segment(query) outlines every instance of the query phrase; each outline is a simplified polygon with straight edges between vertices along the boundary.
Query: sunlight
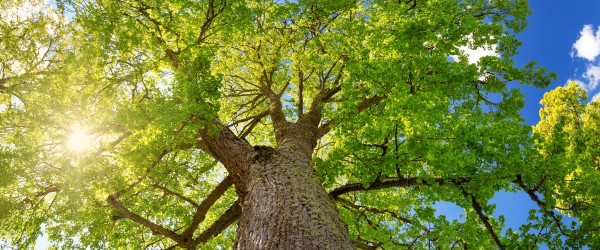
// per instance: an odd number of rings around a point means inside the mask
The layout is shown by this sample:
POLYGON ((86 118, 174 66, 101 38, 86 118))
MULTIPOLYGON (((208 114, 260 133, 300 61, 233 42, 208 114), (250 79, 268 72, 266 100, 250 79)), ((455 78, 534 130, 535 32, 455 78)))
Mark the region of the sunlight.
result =
POLYGON ((73 129, 72 129, 71 133, 67 142, 67 147, 69 150, 74 152, 79 153, 83 151, 91 145, 92 141, 92 136, 86 133, 86 131, 80 128, 75 128, 73 129))

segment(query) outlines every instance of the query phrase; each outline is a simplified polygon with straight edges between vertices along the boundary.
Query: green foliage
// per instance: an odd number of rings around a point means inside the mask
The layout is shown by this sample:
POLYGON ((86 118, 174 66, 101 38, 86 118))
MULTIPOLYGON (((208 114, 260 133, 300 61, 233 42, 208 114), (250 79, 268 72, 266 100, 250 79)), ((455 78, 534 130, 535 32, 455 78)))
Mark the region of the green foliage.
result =
POLYGON ((594 247, 599 246, 598 233, 596 229, 600 224, 595 210, 599 205, 597 195, 600 178, 600 155, 598 138, 600 125, 598 117, 600 107, 598 102, 582 103, 587 97, 586 91, 573 82, 564 87, 560 87, 545 94, 541 102, 544 106, 540 111, 540 122, 532 129, 537 137, 536 146, 541 154, 540 173, 546 179, 544 183, 545 191, 544 195, 548 203, 546 206, 566 215, 577 218, 579 223, 576 230, 571 233, 584 240, 580 242, 571 238, 566 243, 576 248, 588 244, 594 247))
MULTIPOLYGON (((506 87, 511 81, 545 88, 556 76, 532 62, 519 69, 511 61, 520 43, 514 36, 526 27, 527 0, 467 1, 190 1, 186 0, 60 1, 56 8, 39 1, 14 0, 0 3, 0 192, 0 241, 19 248, 31 248, 44 230, 56 248, 75 249, 170 248, 176 241, 134 220, 109 203, 109 197, 116 197, 129 211, 177 234, 183 234, 199 206, 229 173, 208 149, 198 146, 199 132, 221 133, 217 120, 250 145, 277 146, 272 111, 279 100, 288 123, 298 122, 314 108, 319 113, 318 127, 324 131, 313 154, 315 169, 327 191, 356 184, 357 189, 334 197, 352 238, 364 246, 399 248, 455 247, 524 249, 544 243, 552 247, 600 247, 597 194, 600 186, 600 103, 582 104, 586 94, 573 83, 545 94, 540 123, 533 128, 524 125, 519 113, 525 99, 519 89, 506 87), (532 211, 530 221, 519 229, 505 229, 505 217, 493 218, 495 205, 488 202, 498 191, 525 191, 540 208, 532 211), (67 145, 73 129, 82 128, 91 136, 91 144, 79 153, 67 145), (443 201, 455 204, 466 211, 458 220, 437 214, 436 205, 443 201), (470 63, 463 47, 494 49, 495 54, 470 63), (40 11, 15 20, 15 7, 41 5, 40 11), (574 227, 561 222, 563 214, 579 221, 574 227)), ((234 188, 229 188, 210 208, 191 236, 195 239, 215 224, 238 198, 234 188)), ((228 249, 235 238, 235 226, 231 226, 197 246, 203 249, 228 249)))

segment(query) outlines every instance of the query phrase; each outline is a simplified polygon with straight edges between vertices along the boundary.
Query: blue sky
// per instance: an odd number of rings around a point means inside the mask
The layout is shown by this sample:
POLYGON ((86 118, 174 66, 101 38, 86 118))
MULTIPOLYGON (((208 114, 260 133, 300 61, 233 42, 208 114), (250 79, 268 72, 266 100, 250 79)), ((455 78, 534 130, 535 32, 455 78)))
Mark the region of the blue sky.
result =
POLYGON ((523 43, 519 50, 519 54, 513 58, 519 66, 531 60, 535 60, 542 66, 558 74, 558 79, 545 89, 539 89, 532 87, 526 87, 522 88, 526 96, 526 104, 522 113, 528 124, 536 124, 539 120, 538 111, 541 106, 539 103, 544 93, 559 86, 563 86, 570 80, 578 81, 587 88, 590 99, 600 93, 600 87, 598 83, 600 77, 600 0, 530 0, 530 7, 533 13, 528 19, 529 27, 517 36, 523 43))
MULTIPOLYGON (((600 0, 529 0, 532 15, 528 19, 529 27, 517 36, 523 43, 519 50, 519 54, 513 58, 517 65, 523 65, 531 60, 537 61, 539 65, 558 74, 558 78, 547 88, 542 89, 526 86, 520 86, 525 95, 525 107, 521 112, 527 123, 534 126, 539 120, 540 101, 544 93, 559 86, 563 86, 570 81, 576 81, 588 91, 589 101, 593 97, 600 98, 600 0)), ((491 202, 498 204, 494 216, 504 215, 506 220, 506 226, 516 229, 522 224, 527 222, 528 211, 537 207, 524 192, 516 193, 498 192, 491 202)), ((439 206, 440 212, 455 218, 464 213, 462 209, 452 205, 445 203, 439 206)), ((545 245, 540 248, 546 249, 545 245)))

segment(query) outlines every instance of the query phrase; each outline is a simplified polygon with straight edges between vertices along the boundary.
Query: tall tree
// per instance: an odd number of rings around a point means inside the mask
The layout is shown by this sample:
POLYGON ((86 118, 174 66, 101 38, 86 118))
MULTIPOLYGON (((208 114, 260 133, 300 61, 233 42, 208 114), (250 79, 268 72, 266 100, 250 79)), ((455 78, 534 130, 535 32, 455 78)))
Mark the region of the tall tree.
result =
MULTIPOLYGON (((51 7, 41 1, 15 0, 4 3, 2 16, 11 15, 19 18, 1 18, 2 72, 0 81, 1 155, 0 238, 10 247, 31 247, 44 230, 55 245, 62 248, 201 248, 270 249, 481 248, 493 245, 500 249, 527 248, 543 243, 553 246, 598 245, 594 190, 588 183, 566 182, 570 178, 599 178, 592 165, 579 175, 577 162, 570 168, 557 168, 569 158, 550 153, 545 145, 565 146, 570 132, 542 133, 543 127, 556 128, 549 116, 536 127, 534 138, 518 113, 524 102, 519 89, 506 87, 509 81, 546 87, 554 76, 532 63, 516 69, 511 59, 520 43, 514 35, 526 28, 527 2, 522 0, 466 1, 318 1, 132 0, 60 1, 51 7), (504 217, 493 218, 494 206, 488 202, 499 190, 524 190, 539 206, 539 212, 532 211, 532 220, 517 232, 504 232, 504 217), (464 218, 450 220, 435 213, 435 204, 442 200, 465 208, 464 218), (471 61, 465 49, 491 49, 494 55, 471 61), (582 218, 581 225, 564 225, 561 213, 582 218), (18 8, 37 5, 35 14, 26 15, 18 8)), ((590 110, 588 118, 567 115, 558 120, 597 122, 590 110)), ((588 146, 580 162, 593 163, 595 148, 588 146)))

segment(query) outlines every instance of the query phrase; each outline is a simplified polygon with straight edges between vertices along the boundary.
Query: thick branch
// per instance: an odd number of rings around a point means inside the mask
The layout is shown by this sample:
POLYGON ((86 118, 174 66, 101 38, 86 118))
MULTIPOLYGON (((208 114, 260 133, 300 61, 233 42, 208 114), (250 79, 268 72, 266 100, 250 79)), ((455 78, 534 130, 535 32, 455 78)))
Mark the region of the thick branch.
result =
POLYGON ((200 33, 198 36, 196 44, 200 45, 205 42, 206 38, 210 36, 208 33, 217 16, 221 14, 225 9, 227 2, 225 1, 220 1, 221 3, 215 11, 215 7, 214 0, 210 0, 208 4, 208 8, 206 12, 205 18, 205 22, 203 24, 200 29, 200 33))
POLYGON ((249 119, 252 120, 245 125, 240 133, 239 138, 244 138, 250 134, 252 132, 256 125, 260 123, 262 119, 269 115, 269 112, 270 111, 266 110, 256 115, 249 117, 243 120, 249 119))
POLYGON ((133 135, 133 133, 129 131, 127 131, 125 132, 115 140, 109 144, 110 146, 110 148, 112 148, 119 144, 122 141, 128 137, 132 135, 133 135))
POLYGON ((44 196, 50 193, 57 192, 61 191, 60 190, 57 186, 51 186, 46 188, 42 191, 35 193, 35 196, 38 197, 44 196))
POLYGON ((7 82, 13 78, 15 77, 6 77, 4 78, 0 78, 0 93, 1 93, 6 89, 5 84, 7 82))
POLYGON ((167 237, 179 243, 183 242, 183 238, 177 234, 173 231, 162 227, 132 212, 125 207, 118 199, 115 195, 108 195, 107 202, 111 205, 118 211, 121 218, 127 218, 135 222, 148 228, 153 232, 167 237))
POLYGON ((231 125, 235 125, 246 122, 250 121, 251 122, 257 119, 259 119, 259 120, 265 117, 269 114, 269 110, 265 110, 255 115, 250 116, 237 120, 236 120, 229 124, 231 125))
POLYGON ((198 238, 196 238, 194 242, 196 245, 201 243, 205 243, 207 241, 212 237, 217 235, 227 228, 236 221, 241 213, 241 208, 239 200, 237 201, 206 230, 200 234, 198 238))
POLYGON ((301 69, 298 74, 298 79, 299 83, 298 84, 298 101, 297 112, 299 117, 302 117, 304 114, 304 101, 303 97, 304 79, 303 72, 301 69))
POLYGON ((406 3, 408 3, 412 2, 412 5, 404 12, 407 13, 415 9, 417 5, 417 0, 407 0, 406 3))
POLYGON ((299 120, 299 123, 304 123, 309 126, 317 128, 321 119, 322 113, 322 109, 321 105, 326 102, 327 102, 337 93, 342 90, 341 86, 337 86, 330 89, 322 89, 317 95, 312 102, 308 113, 299 120))
POLYGON ((139 184, 145 179, 146 179, 151 170, 161 161, 163 157, 167 155, 170 151, 165 149, 158 155, 157 159, 153 162, 151 166, 147 168, 142 176, 138 177, 139 178, 125 188, 118 191, 111 195, 109 195, 115 199, 118 199, 121 195, 130 190, 131 190, 139 184))
POLYGON ((377 246, 371 246, 367 244, 357 240, 352 240, 356 248, 366 250, 373 250, 377 249, 377 246))
POLYGON ((189 203, 195 207, 198 207, 199 205, 197 203, 181 194, 178 193, 169 189, 165 186, 164 186, 157 184, 153 184, 152 186, 161 190, 166 194, 172 195, 177 197, 189 203))
POLYGON ((370 186, 366 187, 361 183, 357 183, 347 184, 343 186, 336 188, 328 193, 334 199, 341 195, 352 192, 359 191, 377 190, 382 189, 396 187, 403 187, 423 185, 423 183, 417 182, 417 178, 404 178, 406 179, 390 180, 373 183, 370 186))
POLYGON ((496 244, 501 250, 505 249, 504 245, 501 242, 498 236, 493 229, 493 228, 489 222, 489 218, 485 215, 483 213, 481 205, 479 204, 474 196, 469 194, 463 190, 463 195, 467 198, 471 197, 470 198, 472 205, 472 206, 475 210, 478 216, 484 225, 486 229, 496 244))
POLYGON ((188 239, 192 237, 194 232, 197 228, 200 223, 205 219, 206 214, 210 208, 233 184, 231 176, 227 176, 213 190, 202 202, 197 208, 195 213, 191 225, 183 232, 182 236, 188 239))
MULTIPOLYGON (((14 81, 18 82, 20 80, 24 78, 41 76, 53 74, 49 71, 37 71, 39 72, 34 72, 24 73, 20 75, 16 76, 10 76, 2 78, 0 78, 0 93, 4 93, 10 86, 6 86, 6 83, 10 81, 14 81)), ((20 85, 23 83, 18 83, 20 84, 16 84, 10 85, 13 86, 20 85)))
POLYGON ((261 43, 259 43, 255 49, 256 50, 257 62, 260 66, 261 70, 261 74, 258 87, 263 95, 264 95, 269 99, 270 103, 269 110, 269 114, 273 123, 275 130, 276 134, 276 138, 281 137, 281 128, 285 127, 288 123, 283 112, 283 109, 281 101, 281 97, 286 88, 284 87, 281 93, 277 93, 272 89, 273 83, 273 76, 276 70, 275 68, 268 67, 262 62, 261 51, 261 43))
POLYGON ((215 118, 212 123, 199 131, 197 142, 200 149, 214 157, 217 160, 223 164, 233 179, 239 197, 243 199, 243 192, 245 190, 245 184, 243 181, 245 174, 245 170, 251 163, 252 148, 248 142, 237 137, 229 128, 222 124, 220 120, 215 118))
POLYGON ((263 86, 264 91, 270 100, 269 113, 270 116, 276 129, 280 128, 283 126, 288 123, 283 112, 283 107, 281 101, 281 95, 279 95, 273 91, 270 87, 263 86))
POLYGON ((206 38, 206 34, 213 20, 216 16, 214 9, 214 2, 215 1, 212 0, 208 1, 208 6, 205 17, 205 21, 201 27, 200 29, 200 33, 198 36, 196 44, 201 45, 204 41, 206 38))
POLYGON ((180 64, 179 63, 179 52, 177 52, 171 49, 165 49, 164 52, 172 66, 174 67, 172 68, 178 69, 180 64))
MULTIPOLYGON (((342 89, 340 83, 345 65, 346 64, 342 64, 332 84, 333 88, 325 88, 324 85, 337 63, 336 61, 327 72, 323 77, 321 81, 321 85, 319 91, 313 100, 309 109, 308 114, 304 117, 300 117, 305 119, 300 119, 299 122, 305 122, 308 126, 316 128, 319 124, 322 114, 322 104, 329 101, 336 94, 342 89)), ((347 57, 343 57, 340 59, 344 62, 347 61, 347 57)))
MULTIPOLYGON (((402 177, 402 178, 390 180, 386 180, 379 182, 372 183, 370 186, 366 187, 361 183, 357 183, 347 184, 343 186, 337 188, 331 191, 329 195, 335 199, 339 196, 350 192, 376 190, 395 187, 425 186, 429 186, 433 185, 428 181, 424 180, 419 181, 417 177, 402 177)), ((449 184, 458 185, 466 183, 470 181, 469 179, 463 178, 450 179, 448 180, 441 178, 432 179, 440 185, 444 185, 449 184)))

